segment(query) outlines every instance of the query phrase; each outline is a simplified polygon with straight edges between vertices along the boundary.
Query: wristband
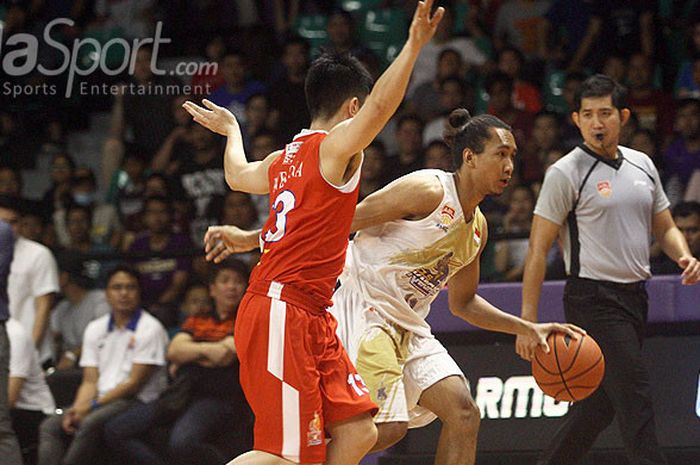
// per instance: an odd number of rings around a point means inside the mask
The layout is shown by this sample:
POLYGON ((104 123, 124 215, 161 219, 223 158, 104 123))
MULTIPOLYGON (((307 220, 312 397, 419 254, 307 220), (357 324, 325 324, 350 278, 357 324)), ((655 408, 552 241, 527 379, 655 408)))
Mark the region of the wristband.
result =
POLYGON ((93 411, 100 407, 101 405, 97 399, 93 399, 90 404, 90 411, 93 411))

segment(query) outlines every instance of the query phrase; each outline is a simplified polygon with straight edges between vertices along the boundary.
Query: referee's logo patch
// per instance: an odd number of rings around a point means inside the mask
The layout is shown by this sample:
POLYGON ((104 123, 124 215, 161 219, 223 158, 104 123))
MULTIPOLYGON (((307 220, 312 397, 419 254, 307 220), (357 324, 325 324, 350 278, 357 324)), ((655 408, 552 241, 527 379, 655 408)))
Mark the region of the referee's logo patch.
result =
POLYGON ((609 181, 601 181, 597 183, 597 190, 600 195, 605 198, 609 198, 612 194, 612 190, 611 185, 609 181))

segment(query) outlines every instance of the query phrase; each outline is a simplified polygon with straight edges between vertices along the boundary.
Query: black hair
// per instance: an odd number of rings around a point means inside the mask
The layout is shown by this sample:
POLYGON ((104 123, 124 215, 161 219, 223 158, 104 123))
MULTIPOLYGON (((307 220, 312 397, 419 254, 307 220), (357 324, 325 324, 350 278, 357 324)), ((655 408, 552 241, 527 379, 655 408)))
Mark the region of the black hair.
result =
POLYGON ((107 273, 106 281, 108 285, 114 276, 119 273, 124 273, 130 276, 135 279, 140 290, 141 277, 139 272, 133 267, 125 263, 121 263, 112 269, 107 273))
POLYGON ((221 272, 225 270, 231 270, 243 276, 247 284, 249 277, 249 270, 246 264, 237 259, 229 258, 217 264, 213 264, 209 269, 208 280, 208 284, 213 284, 221 272))
POLYGON ((438 62, 442 60, 444 56, 449 54, 453 54, 457 55, 460 61, 463 61, 462 56, 458 50, 454 48, 449 47, 444 49, 439 53, 438 58, 438 62))
POLYGON ((588 76, 585 74, 581 72, 569 72, 571 73, 567 73, 566 77, 564 79, 564 83, 571 82, 571 81, 580 82, 585 82, 588 76))
POLYGON ((696 201, 689 201, 685 202, 682 202, 673 207, 672 211, 672 215, 674 218, 679 217, 687 217, 696 214, 700 218, 700 203, 696 201))
POLYGON ((695 98, 684 98, 676 101, 676 111, 678 111, 688 106, 694 105, 695 106, 699 109, 700 109, 700 100, 695 98))
POLYGON ((499 71, 491 74, 487 79, 485 86, 485 88, 488 94, 491 94, 493 87, 497 84, 503 84, 512 92, 514 85, 514 81, 510 76, 505 73, 499 71))
POLYGON ((509 131, 513 131, 511 127, 496 116, 484 114, 474 117, 464 108, 460 108, 452 111, 448 118, 449 126, 443 133, 443 138, 446 144, 451 148, 456 168, 459 169, 463 162, 463 153, 465 149, 469 149, 476 154, 483 153, 485 142, 491 137, 490 128, 501 128, 509 131))
POLYGON ((518 49, 514 47, 510 46, 506 46, 498 52, 497 61, 506 53, 513 53, 520 64, 521 69, 525 63, 525 58, 523 52, 518 49))
POLYGON ((585 98, 596 98, 610 96, 614 107, 619 110, 626 108, 626 98, 627 92, 626 88, 608 76, 603 74, 597 74, 585 80, 576 95, 575 100, 575 111, 579 111, 581 107, 581 101, 585 98))
POLYGON ((143 211, 145 212, 148 203, 153 202, 159 202, 165 205, 167 211, 170 216, 172 216, 172 201, 168 197, 161 195, 150 195, 144 199, 143 206, 143 211))
POLYGON ((307 75, 305 85, 305 93, 311 119, 327 119, 332 117, 346 100, 356 96, 362 104, 370 92, 373 84, 371 75, 358 59, 347 53, 340 54, 336 53, 324 52, 320 57, 313 61, 307 75))
POLYGON ((70 154, 65 151, 59 151, 52 156, 52 163, 56 161, 58 159, 65 159, 70 167, 71 171, 72 171, 76 168, 76 164, 73 158, 70 154))
POLYGON ((283 51, 287 51, 287 48, 293 45, 300 45, 304 48, 305 52, 308 56, 311 47, 308 41, 302 37, 293 33, 292 35, 288 36, 283 45, 283 51))

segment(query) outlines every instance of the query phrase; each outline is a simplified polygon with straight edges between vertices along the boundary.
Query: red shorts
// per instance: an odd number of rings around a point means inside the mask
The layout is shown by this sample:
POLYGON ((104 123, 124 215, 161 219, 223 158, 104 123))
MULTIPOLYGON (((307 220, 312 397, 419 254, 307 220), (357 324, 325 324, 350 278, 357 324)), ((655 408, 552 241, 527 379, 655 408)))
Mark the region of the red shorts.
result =
POLYGON ((280 299, 281 284, 272 283, 275 288, 265 296, 248 290, 239 307, 236 318, 234 338, 240 365, 240 383, 255 415, 254 449, 274 454, 298 463, 324 463, 326 456, 325 425, 366 413, 376 414, 377 407, 371 400, 364 383, 349 359, 335 332, 337 323, 329 312, 314 312, 280 299))

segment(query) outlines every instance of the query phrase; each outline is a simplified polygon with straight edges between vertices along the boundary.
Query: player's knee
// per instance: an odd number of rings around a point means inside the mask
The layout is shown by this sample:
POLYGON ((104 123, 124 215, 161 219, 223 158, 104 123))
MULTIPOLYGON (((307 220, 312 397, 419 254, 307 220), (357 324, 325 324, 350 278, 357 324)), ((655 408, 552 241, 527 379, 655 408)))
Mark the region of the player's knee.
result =
POLYGON ((478 406, 471 396, 465 396, 450 409, 449 415, 445 418, 441 420, 448 425, 459 428, 465 431, 465 433, 475 434, 478 432, 480 424, 480 411, 478 406))
POLYGON ((378 435, 375 447, 374 446, 374 451, 383 450, 397 443, 406 435, 408 427, 408 422, 390 422, 388 423, 382 423, 377 426, 378 435))

